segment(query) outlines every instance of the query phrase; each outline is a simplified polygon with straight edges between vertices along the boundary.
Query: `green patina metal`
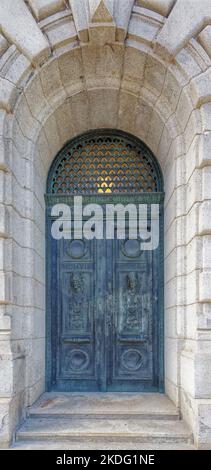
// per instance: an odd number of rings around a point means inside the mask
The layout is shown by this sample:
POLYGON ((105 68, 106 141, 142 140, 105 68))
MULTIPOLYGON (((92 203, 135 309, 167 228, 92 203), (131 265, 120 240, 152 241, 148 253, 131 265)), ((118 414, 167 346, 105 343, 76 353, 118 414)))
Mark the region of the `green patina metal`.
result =
POLYGON ((78 137, 69 142, 56 157, 50 169, 47 183, 46 206, 46 233, 47 287, 46 291, 47 313, 46 346, 47 390, 74 391, 163 391, 164 375, 163 350, 163 213, 163 182, 161 170, 153 154, 141 141, 123 132, 107 130, 97 130, 78 137), (141 252, 139 248, 140 239, 136 240, 54 240, 51 236, 51 209, 53 205, 61 203, 73 206, 74 196, 83 195, 83 204, 96 203, 102 206, 106 204, 160 204, 160 243, 158 249, 150 252, 141 252))

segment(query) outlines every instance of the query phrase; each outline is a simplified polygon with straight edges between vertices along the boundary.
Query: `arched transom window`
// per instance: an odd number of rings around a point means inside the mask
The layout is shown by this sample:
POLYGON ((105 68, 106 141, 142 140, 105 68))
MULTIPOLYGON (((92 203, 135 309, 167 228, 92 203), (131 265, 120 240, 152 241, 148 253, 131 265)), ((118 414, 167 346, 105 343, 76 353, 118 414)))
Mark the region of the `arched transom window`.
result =
POLYGON ((116 131, 95 131, 78 137, 69 142, 58 154, 50 170, 47 185, 47 192, 53 194, 72 194, 127 193, 154 192, 162 191, 162 179, 158 165, 151 151, 139 140, 127 134, 116 131))

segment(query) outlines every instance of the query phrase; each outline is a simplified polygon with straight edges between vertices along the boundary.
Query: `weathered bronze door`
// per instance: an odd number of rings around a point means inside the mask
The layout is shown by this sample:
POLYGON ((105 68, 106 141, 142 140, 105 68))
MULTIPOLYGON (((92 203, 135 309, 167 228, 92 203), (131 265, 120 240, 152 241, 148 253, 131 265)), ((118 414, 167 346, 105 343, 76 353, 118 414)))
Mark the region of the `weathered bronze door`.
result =
POLYGON ((109 132, 102 131, 91 135, 89 134, 71 142, 56 159, 50 171, 46 198, 47 210, 47 302, 48 309, 47 320, 47 386, 48 390, 67 391, 150 391, 163 390, 163 304, 162 229, 162 179, 157 165, 148 149, 130 136, 116 133, 115 137, 109 132), (83 238, 54 240, 51 235, 51 227, 54 220, 51 213, 53 205, 61 203, 73 206, 73 195, 84 194, 84 204, 92 202, 97 203, 104 208, 106 203, 121 204, 131 203, 140 204, 160 203, 160 244, 156 250, 141 251, 140 238, 134 239, 113 239, 89 240, 83 238), (137 168, 139 173, 133 183, 135 191, 131 185, 131 176, 137 168), (125 160, 128 164, 119 175, 119 170, 125 160), (143 192, 143 180, 141 185, 141 174, 146 182, 143 192), (97 153, 98 159, 92 164, 97 153), (114 167, 120 158, 119 166, 114 167), (66 186, 61 186, 65 180, 66 186))

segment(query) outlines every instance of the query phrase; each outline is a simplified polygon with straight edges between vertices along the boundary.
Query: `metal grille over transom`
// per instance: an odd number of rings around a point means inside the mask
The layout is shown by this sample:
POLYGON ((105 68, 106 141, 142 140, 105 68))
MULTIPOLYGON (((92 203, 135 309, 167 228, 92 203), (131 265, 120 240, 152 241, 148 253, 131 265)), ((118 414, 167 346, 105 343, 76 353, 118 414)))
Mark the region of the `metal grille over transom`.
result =
POLYGON ((92 133, 86 134, 73 140, 65 146, 59 154, 51 168, 48 180, 48 185, 47 192, 55 194, 86 194, 109 193, 125 193, 156 192, 161 190, 160 185, 159 171, 149 149, 141 142, 133 138, 126 134, 112 131, 95 131, 92 133))

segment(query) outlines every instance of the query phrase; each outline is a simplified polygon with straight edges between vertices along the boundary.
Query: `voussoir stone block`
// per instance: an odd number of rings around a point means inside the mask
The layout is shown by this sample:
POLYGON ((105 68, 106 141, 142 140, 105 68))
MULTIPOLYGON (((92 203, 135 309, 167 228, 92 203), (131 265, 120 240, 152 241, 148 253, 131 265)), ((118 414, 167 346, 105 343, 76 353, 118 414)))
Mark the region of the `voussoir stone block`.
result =
POLYGON ((202 126, 203 132, 211 131, 211 103, 209 102, 204 104, 203 104, 200 109, 201 114, 202 118, 202 126))
MULTIPOLYGON (((1 287, 0 294, 0 304, 7 304, 11 301, 10 288, 11 283, 9 279, 9 275, 6 274, 2 271, 0 271, 0 283, 1 287)), ((6 383, 3 385, 6 386, 6 383)))
POLYGON ((82 56, 82 52, 81 48, 77 47, 71 47, 62 53, 58 58, 58 65, 60 72, 61 80, 65 90, 66 90, 68 97, 80 90, 84 88, 84 84, 83 82, 84 78, 84 74, 82 56))
POLYGON ((207 70, 198 76, 194 78, 191 82, 191 96, 195 107, 198 107, 211 100, 211 68, 208 68, 207 70))
POLYGON ((5 37, 3 37, 0 33, 0 56, 4 53, 9 46, 9 44, 5 37))
POLYGON ((35 20, 23 0, 1 0, 0 5, 0 25, 4 35, 8 40, 16 45, 19 50, 36 66, 44 61, 50 54, 50 49, 49 44, 37 25, 35 20))
POLYGON ((75 135, 74 123, 74 119, 73 114, 72 114, 69 100, 67 100, 56 110, 55 115, 56 121, 59 133, 63 142, 67 142, 72 137, 75 135))
POLYGON ((47 17, 64 9, 65 7, 65 1, 63 0, 28 0, 28 4, 29 4, 35 16, 39 21, 47 17))
POLYGON ((209 56, 211 57, 211 25, 209 25, 199 34, 198 39, 200 43, 203 47, 209 56))
POLYGON ((87 1, 81 0, 69 0, 69 4, 70 4, 74 19, 75 24, 79 37, 82 42, 88 42, 89 38, 88 34, 89 24, 89 16, 88 5, 87 1))
MULTIPOLYGON (((8 171, 7 159, 5 145, 4 139, 0 134, 0 174, 2 170, 3 171, 8 171)), ((0 193, 0 200, 3 200, 3 188, 1 188, 0 193)), ((0 176, 0 183, 2 182, 0 176)))
POLYGON ((30 109, 32 115, 39 120, 42 120, 41 117, 45 112, 48 105, 47 101, 44 95, 43 89, 39 75, 36 75, 29 83, 25 88, 24 91, 24 95, 26 99, 30 109))
POLYGON ((137 4, 145 8, 149 9, 158 13, 164 16, 167 16, 170 12, 175 2, 175 0, 137 0, 137 4))
MULTIPOLYGON (((204 236, 199 238, 201 242, 201 251, 203 254, 203 256, 201 260, 201 266, 199 267, 203 267, 206 270, 211 271, 211 238, 208 234, 206 237, 206 235, 204 236)), ((200 259, 201 257, 201 252, 200 254, 200 259)))
POLYGON ((206 302, 211 303, 211 288, 210 290, 211 282, 211 271, 205 271, 199 274, 199 298, 200 302, 206 302))
POLYGON ((157 95, 161 94, 165 78, 166 69, 162 62, 157 60, 155 57, 149 56, 148 56, 144 72, 144 79, 145 77, 144 85, 154 93, 157 95))
POLYGON ((114 16, 115 22, 117 27, 116 36, 117 41, 123 41, 127 35, 128 27, 131 15, 132 9, 134 4, 134 0, 116 0, 114 6, 114 16))
POLYGON ((190 39, 198 34, 211 18, 211 5, 210 0, 193 0, 177 0, 164 26, 158 36, 156 42, 156 51, 162 55, 172 58, 186 45, 190 39))
POLYGON ((22 54, 18 54, 15 60, 12 60, 5 74, 5 79, 6 79, 15 84, 16 86, 22 90, 24 87, 28 79, 30 74, 32 73, 32 69, 30 61, 22 54))
POLYGON ((129 25, 128 29, 129 39, 130 37, 134 37, 137 39, 141 42, 151 45, 157 34, 160 27, 160 25, 150 21, 146 22, 145 20, 141 18, 137 15, 132 15, 129 25))
POLYGON ((200 204, 199 215, 199 232, 201 235, 206 234, 211 234, 211 201, 204 201, 204 202, 200 204))
POLYGON ((206 132, 208 133, 205 133, 200 136, 199 145, 199 157, 198 155, 199 161, 199 166, 202 167, 209 165, 211 165, 211 132, 206 132))
POLYGON ((70 43, 77 41, 77 33, 75 27, 74 22, 69 19, 70 18, 65 18, 64 20, 59 22, 60 23, 55 23, 55 26, 50 26, 49 28, 45 27, 45 32, 48 38, 50 44, 53 50, 63 47, 64 47, 70 43))
POLYGON ((105 23, 101 24, 101 23, 96 24, 92 23, 94 24, 90 24, 89 31, 89 38, 91 43, 93 44, 97 44, 101 46, 105 45, 106 44, 115 42, 115 35, 116 29, 114 23, 105 23))
POLYGON ((8 113, 11 112, 17 99, 20 92, 15 85, 8 80, 0 77, 0 108, 6 110, 8 113))
MULTIPOLYGON (((47 100, 52 100, 54 96, 58 94, 58 90, 60 90, 60 94, 65 96, 65 92, 63 86, 61 78, 61 71, 58 64, 58 61, 54 59, 54 60, 51 61, 41 69, 40 77, 43 91, 44 95, 46 99, 47 100)), ((51 105, 52 105, 52 101, 51 101, 51 105)))

